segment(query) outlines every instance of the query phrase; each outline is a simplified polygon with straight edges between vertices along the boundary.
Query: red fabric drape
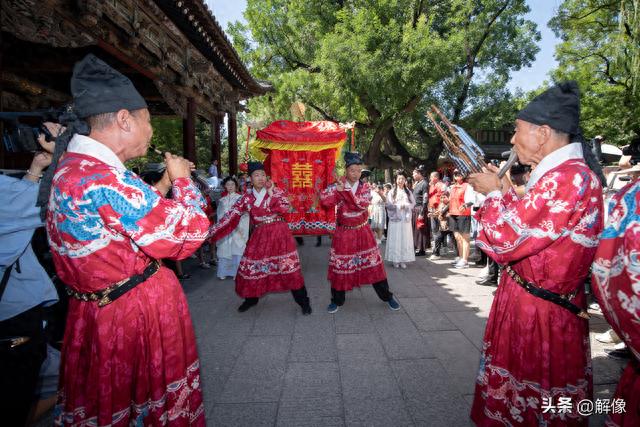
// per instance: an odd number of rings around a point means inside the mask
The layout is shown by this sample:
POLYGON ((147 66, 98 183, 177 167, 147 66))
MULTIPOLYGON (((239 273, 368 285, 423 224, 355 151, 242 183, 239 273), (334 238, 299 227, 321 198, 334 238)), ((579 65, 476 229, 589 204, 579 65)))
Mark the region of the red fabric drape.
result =
POLYGON ((335 163, 336 149, 326 149, 319 152, 271 150, 265 162, 265 166, 273 181, 287 192, 291 205, 291 211, 284 216, 289 225, 290 230, 295 234, 319 235, 331 233, 335 230, 335 210, 326 210, 320 206, 320 192, 326 188, 328 184, 332 182, 332 173, 335 163))

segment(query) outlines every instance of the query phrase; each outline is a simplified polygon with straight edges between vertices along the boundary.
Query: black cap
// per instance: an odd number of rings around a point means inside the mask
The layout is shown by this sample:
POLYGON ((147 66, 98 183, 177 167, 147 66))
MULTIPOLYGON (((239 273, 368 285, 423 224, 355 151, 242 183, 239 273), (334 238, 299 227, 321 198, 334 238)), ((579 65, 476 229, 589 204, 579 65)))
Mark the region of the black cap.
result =
POLYGON ((536 97, 523 109, 517 115, 517 119, 538 125, 547 125, 554 129, 571 135, 575 135, 579 133, 580 110, 580 98, 578 86, 575 81, 567 81, 559 84, 547 90, 536 97))
POLYGON ((249 176, 251 176, 253 172, 257 171, 258 170, 264 170, 264 166, 263 163, 254 161, 250 161, 249 163, 248 161, 248 172, 249 176))
POLYGON ((348 167, 355 164, 363 164, 363 160, 361 156, 358 152, 345 152, 344 157, 346 167, 348 167))
POLYGON ((71 91, 73 96, 74 108, 78 117, 85 118, 101 114, 115 112, 125 109, 130 111, 147 108, 147 104, 129 79, 92 54, 89 54, 79 62, 75 64, 71 81, 71 91))

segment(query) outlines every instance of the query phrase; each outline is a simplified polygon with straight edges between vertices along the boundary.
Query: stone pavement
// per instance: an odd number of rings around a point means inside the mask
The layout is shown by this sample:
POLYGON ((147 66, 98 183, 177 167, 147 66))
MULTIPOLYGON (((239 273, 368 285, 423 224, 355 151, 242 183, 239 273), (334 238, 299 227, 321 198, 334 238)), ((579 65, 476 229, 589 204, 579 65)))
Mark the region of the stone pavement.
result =
MULTIPOLYGON (((198 341, 208 426, 470 426, 469 415, 484 329, 492 301, 493 288, 474 285, 481 269, 453 270, 450 260, 432 262, 420 257, 405 270, 387 267, 390 286, 403 308, 395 313, 379 300, 370 286, 348 292, 346 304, 335 314, 326 313, 330 292, 326 278, 329 241, 326 237, 321 248, 314 247, 315 238, 305 238, 306 245, 299 248, 307 286, 314 311, 311 316, 302 316, 290 294, 268 295, 254 308, 240 315, 236 310, 241 301, 235 294, 232 280, 218 281, 213 270, 199 270, 192 261, 186 264, 193 277, 185 285, 198 341)), ((622 364, 605 358, 602 346, 593 339, 593 334, 607 329, 601 316, 596 316, 592 321, 592 345, 596 397, 609 398, 615 389, 622 364)), ((602 419, 594 416, 590 425, 602 425, 602 419)))

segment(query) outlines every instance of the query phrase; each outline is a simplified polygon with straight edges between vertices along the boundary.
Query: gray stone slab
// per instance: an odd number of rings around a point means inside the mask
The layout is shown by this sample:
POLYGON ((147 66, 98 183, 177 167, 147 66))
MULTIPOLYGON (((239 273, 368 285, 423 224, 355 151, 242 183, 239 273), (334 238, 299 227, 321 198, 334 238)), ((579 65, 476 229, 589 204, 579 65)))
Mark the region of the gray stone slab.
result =
POLYGON ((463 397, 452 383, 442 364, 437 359, 422 359, 418 360, 407 360, 390 362, 402 391, 406 406, 416 425, 441 426, 461 426, 470 425, 467 411, 456 411, 451 408, 467 408, 467 404, 463 397))
POLYGON ((370 333, 375 332, 372 322, 371 316, 370 316, 363 298, 349 298, 349 293, 347 296, 347 302, 340 308, 338 312, 334 314, 335 330, 337 334, 353 334, 370 333))
POLYGON ((350 407, 352 401, 373 400, 381 400, 397 398, 401 397, 400 389, 388 363, 383 361, 359 360, 350 360, 346 361, 340 361, 340 373, 345 407, 350 407))
POLYGON ((277 403, 243 403, 241 404, 218 404, 214 405, 207 420, 209 426, 223 427, 258 426, 274 426, 276 419, 277 407, 277 403))
POLYGON ((468 298, 464 295, 454 291, 449 291, 440 286, 434 286, 436 287, 425 288, 424 292, 431 302, 436 306, 438 310, 445 312, 466 311, 477 311, 477 309, 470 298, 468 298))
POLYGON ((255 319, 256 319, 260 310, 253 309, 243 313, 238 313, 235 306, 228 306, 227 310, 215 312, 202 318, 193 321, 195 331, 198 336, 221 335, 229 334, 242 335, 248 335, 253 328, 255 319))
POLYGON ((337 336, 337 344, 339 361, 375 361, 379 362, 388 360, 377 334, 342 334, 337 336))
MULTIPOLYGON (((314 363, 290 363, 286 372, 284 389, 281 398, 282 401, 289 401, 298 402, 307 401, 315 399, 319 401, 326 400, 340 396, 341 392, 339 369, 338 362, 318 362, 314 363)), ((342 412, 341 408, 338 408, 337 414, 330 414, 340 416, 342 412)))
POLYGON ((291 410, 278 415, 277 422, 277 427, 336 427, 345 426, 343 417, 325 417, 316 415, 312 412, 304 412, 299 409, 292 408, 291 410))
POLYGON ((594 384, 606 384, 617 383, 620 377, 625 364, 624 362, 616 361, 604 356, 596 356, 592 358, 592 365, 594 380, 594 384))
POLYGON ((398 297, 407 298, 416 298, 425 297, 425 292, 416 285, 411 282, 405 280, 403 281, 399 281, 392 284, 390 282, 390 288, 393 293, 398 297))
POLYGON ((343 408, 338 363, 294 363, 290 364, 285 376, 285 383, 278 412, 278 425, 320 425, 324 424, 331 425, 343 425, 343 408))
POLYGON ((385 351, 389 359, 405 359, 428 358, 435 357, 433 353, 418 331, 414 324, 404 312, 396 315, 389 315, 373 320, 385 351))
POLYGON ((280 396, 284 380, 285 366, 284 362, 277 364, 272 364, 264 363, 260 365, 241 363, 236 364, 233 371, 225 384, 222 392, 216 400, 219 403, 265 402, 277 402, 280 396))
POLYGON ((346 407, 346 425, 349 427, 378 427, 401 426, 414 426, 413 422, 408 412, 402 399, 388 399, 386 400, 354 400, 346 407))
POLYGON ((250 335, 292 335, 294 328, 296 315, 300 310, 299 306, 295 303, 290 295, 287 295, 288 298, 276 298, 273 296, 258 304, 262 304, 262 309, 255 321, 254 326, 250 335))
POLYGON ((323 330, 315 333, 294 334, 292 344, 289 360, 296 362, 310 362, 333 361, 337 361, 337 355, 336 336, 333 330, 323 330))
POLYGON ((253 363, 257 364, 264 363, 284 363, 288 355, 291 343, 291 337, 283 336, 249 336, 245 342, 241 351, 238 363, 253 363))
POLYGON ((233 365, 220 365, 213 367, 209 367, 203 363, 201 367, 201 385, 203 394, 203 398, 206 408, 210 408, 221 397, 225 385, 233 369, 233 365))
POLYGON ((445 314, 470 341, 475 345, 478 350, 481 350, 483 346, 483 339, 486 326, 487 320, 474 312, 447 312, 445 314))
POLYGON ((311 335, 324 333, 327 332, 335 332, 334 316, 326 312, 325 307, 323 306, 313 306, 314 313, 309 316, 301 316, 296 318, 294 330, 294 334, 307 334, 311 335))
POLYGON ((283 384, 287 358, 291 342, 291 337, 285 336, 257 336, 248 338, 244 345, 239 358, 225 385, 223 391, 217 401, 221 403, 262 402, 271 402, 279 400, 283 384))
POLYGON ((201 361, 211 362, 214 364, 234 364, 245 342, 249 338, 245 335, 237 334, 226 334, 218 335, 208 334, 198 337, 198 353, 201 361))
POLYGON ((460 393, 473 394, 475 387, 475 383, 479 365, 480 353, 473 343, 472 343, 459 331, 434 331, 430 332, 423 332, 422 337, 428 346, 445 368, 460 393))
POLYGON ((420 331, 449 330, 456 330, 457 328, 443 313, 438 312, 428 298, 416 298, 412 299, 401 299, 400 301, 404 309, 412 321, 420 331))

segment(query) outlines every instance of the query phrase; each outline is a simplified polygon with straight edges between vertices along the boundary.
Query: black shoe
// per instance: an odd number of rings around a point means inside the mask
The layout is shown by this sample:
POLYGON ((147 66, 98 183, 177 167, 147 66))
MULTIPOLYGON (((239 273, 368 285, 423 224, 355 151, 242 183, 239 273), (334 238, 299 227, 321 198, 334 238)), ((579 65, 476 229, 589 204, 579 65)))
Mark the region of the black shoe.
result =
POLYGON ((415 251, 415 256, 425 256, 426 254, 426 252, 424 251, 417 251, 416 253, 415 251))
POLYGON ((620 360, 625 361, 630 359, 631 357, 631 351, 627 348, 623 348, 625 349, 605 349, 604 351, 607 357, 617 360, 620 360))
POLYGON ((497 281, 490 277, 486 277, 474 282, 478 285, 485 286, 496 286, 498 285, 497 281))
POLYGON ((257 305, 257 301, 253 302, 255 301, 246 300, 245 298, 245 300, 238 308, 238 312, 245 312, 255 305, 257 305))
POLYGON ((309 315, 312 313, 312 309, 310 305, 311 304, 304 304, 306 305, 302 306, 302 314, 305 315, 309 315))
POLYGON ((191 278, 191 275, 187 273, 179 275, 177 275, 177 277, 180 281, 187 280, 191 278))

